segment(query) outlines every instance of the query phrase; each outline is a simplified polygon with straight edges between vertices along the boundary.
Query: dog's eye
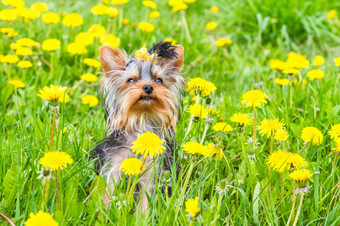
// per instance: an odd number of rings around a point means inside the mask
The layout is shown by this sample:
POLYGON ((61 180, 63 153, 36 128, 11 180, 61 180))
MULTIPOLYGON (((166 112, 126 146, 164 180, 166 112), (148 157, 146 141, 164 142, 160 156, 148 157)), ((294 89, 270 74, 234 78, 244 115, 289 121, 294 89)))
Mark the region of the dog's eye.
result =
POLYGON ((131 78, 127 80, 128 83, 132 83, 136 81, 135 79, 131 78))
POLYGON ((155 81, 157 83, 161 83, 159 84, 163 83, 162 79, 158 78, 156 78, 155 81))

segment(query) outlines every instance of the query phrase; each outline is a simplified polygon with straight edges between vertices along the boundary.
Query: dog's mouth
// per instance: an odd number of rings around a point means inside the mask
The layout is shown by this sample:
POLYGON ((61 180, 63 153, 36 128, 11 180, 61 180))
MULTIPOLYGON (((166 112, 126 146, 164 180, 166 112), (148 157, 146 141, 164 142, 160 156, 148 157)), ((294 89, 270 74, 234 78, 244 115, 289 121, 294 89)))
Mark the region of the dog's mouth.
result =
POLYGON ((154 100, 156 100, 156 99, 150 96, 143 96, 141 97, 140 97, 138 101, 149 102, 150 102, 154 100))

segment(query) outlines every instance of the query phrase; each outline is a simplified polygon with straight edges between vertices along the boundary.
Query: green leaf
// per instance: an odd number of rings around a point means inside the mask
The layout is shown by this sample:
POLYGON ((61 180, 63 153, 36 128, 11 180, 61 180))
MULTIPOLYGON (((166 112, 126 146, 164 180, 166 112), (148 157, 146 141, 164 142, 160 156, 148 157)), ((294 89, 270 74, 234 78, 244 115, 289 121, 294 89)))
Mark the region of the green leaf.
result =
POLYGON ((12 164, 11 168, 8 170, 4 178, 3 183, 5 199, 5 207, 8 207, 12 202, 14 198, 17 188, 17 183, 19 170, 17 166, 18 165, 12 164))
POLYGON ((100 176, 96 176, 94 180, 92 182, 90 187, 90 191, 88 205, 91 208, 95 208, 93 209, 97 210, 102 206, 104 194, 105 194, 105 183, 104 179, 100 176))
POLYGON ((253 215, 255 223, 259 223, 258 217, 259 213, 259 200, 260 198, 258 197, 260 193, 260 187, 261 189, 260 182, 257 182, 257 183, 254 190, 253 199, 253 215))

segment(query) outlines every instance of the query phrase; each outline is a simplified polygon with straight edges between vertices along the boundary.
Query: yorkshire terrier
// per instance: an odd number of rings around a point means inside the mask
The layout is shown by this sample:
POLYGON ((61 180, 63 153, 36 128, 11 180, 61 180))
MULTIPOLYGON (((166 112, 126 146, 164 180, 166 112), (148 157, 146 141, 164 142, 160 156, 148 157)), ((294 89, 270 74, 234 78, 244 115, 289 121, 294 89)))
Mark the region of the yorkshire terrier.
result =
MULTIPOLYGON (((163 161, 154 163, 158 172, 163 172, 171 169, 175 140, 174 133, 176 125, 179 119, 180 111, 182 104, 182 96, 186 82, 185 78, 180 72, 184 59, 183 57, 184 49, 181 45, 173 45, 169 42, 160 42, 155 44, 148 50, 144 47, 136 51, 134 55, 127 55, 125 51, 114 49, 108 46, 102 46, 100 49, 100 60, 105 75, 101 82, 101 88, 105 104, 105 116, 109 133, 94 150, 94 156, 99 158, 97 169, 106 181, 107 185, 104 200, 105 205, 108 207, 110 200, 121 177, 121 171, 120 166, 123 160, 127 158, 137 156, 130 147, 139 134, 149 131, 155 133, 162 139, 166 139, 166 150, 163 154, 163 161)), ((150 169, 141 176, 139 183, 139 188, 140 208, 142 212, 148 209, 149 205, 146 193, 151 197, 154 181, 154 170, 150 169)), ((147 169, 154 160, 149 157, 145 161, 144 168, 147 169)), ((143 160, 143 155, 139 157, 143 160)))

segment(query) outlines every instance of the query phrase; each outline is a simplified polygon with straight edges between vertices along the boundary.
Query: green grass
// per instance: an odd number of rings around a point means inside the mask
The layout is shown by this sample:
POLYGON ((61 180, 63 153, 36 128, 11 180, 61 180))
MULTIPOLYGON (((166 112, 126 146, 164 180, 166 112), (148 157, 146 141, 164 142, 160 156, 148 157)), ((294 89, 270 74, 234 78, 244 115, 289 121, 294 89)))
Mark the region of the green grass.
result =
MULTIPOLYGON (((213 107, 221 111, 214 119, 214 123, 221 119, 234 126, 234 131, 222 135, 209 128, 204 143, 214 142, 223 151, 230 165, 230 170, 223 159, 217 160, 213 157, 205 159, 192 170, 192 174, 188 176, 190 166, 200 161, 204 156, 185 155, 181 148, 182 144, 188 141, 200 141, 205 127, 205 120, 195 123, 188 137, 183 139, 191 117, 186 111, 193 96, 187 95, 176 133, 178 144, 174 156, 176 166, 181 168, 179 176, 171 174, 172 196, 166 197, 161 190, 162 185, 157 181, 153 193, 149 198, 150 208, 144 215, 132 210, 134 203, 118 208, 126 199, 127 182, 124 177, 117 190, 117 199, 111 209, 107 210, 102 202, 103 184, 94 169, 94 160, 90 158, 92 149, 105 135, 104 107, 98 88, 99 83, 82 83, 74 89, 69 102, 61 105, 61 114, 57 117, 54 149, 66 152, 72 156, 74 163, 58 173, 61 210, 57 209, 54 178, 50 180, 47 202, 43 210, 50 213, 62 225, 103 225, 108 219, 108 224, 149 225, 190 225, 184 203, 189 198, 198 197, 201 211, 193 225, 223 224, 236 225, 283 225, 287 223, 292 206, 292 182, 287 171, 282 174, 284 191, 281 193, 280 174, 273 171, 269 182, 269 170, 265 163, 269 153, 269 140, 257 133, 259 146, 254 150, 251 144, 244 144, 246 158, 242 153, 241 137, 244 143, 253 135, 252 126, 246 126, 244 132, 241 136, 230 119, 235 112, 254 113, 241 104, 241 97, 246 91, 256 88, 263 90, 270 98, 267 105, 258 110, 258 125, 263 118, 278 118, 283 121, 289 133, 289 140, 282 143, 274 143, 274 150, 283 149, 296 153, 304 146, 301 136, 302 128, 309 126, 317 127, 323 134, 324 140, 320 146, 307 145, 301 155, 310 163, 309 170, 316 172, 309 181, 310 192, 305 194, 298 225, 338 225, 340 221, 339 160, 333 172, 332 168, 335 152, 334 143, 328 134, 331 126, 340 122, 340 104, 339 67, 335 66, 333 59, 340 56, 340 29, 339 14, 335 20, 326 20, 328 10, 335 9, 340 13, 340 3, 336 1, 261 1, 257 0, 239 1, 198 1, 189 5, 187 11, 173 14, 166 1, 156 1, 161 17, 157 19, 148 18, 149 9, 143 6, 141 1, 131 1, 126 5, 119 7, 121 14, 110 22, 106 16, 99 17, 91 14, 90 8, 99 2, 93 1, 59 1, 47 2, 51 11, 61 13, 78 12, 84 17, 84 24, 73 31, 61 24, 47 26, 39 18, 25 23, 21 18, 14 22, 0 21, 0 27, 12 27, 19 32, 19 36, 9 39, 1 33, 0 55, 14 54, 9 45, 21 37, 29 37, 41 43, 48 38, 56 38, 62 41, 62 48, 53 53, 53 70, 45 63, 50 61, 49 53, 33 48, 35 54, 24 58, 34 63, 31 69, 20 69, 15 65, 1 63, 0 92, 0 213, 5 214, 17 225, 21 225, 28 219, 31 212, 36 213, 41 209, 44 181, 37 178, 42 167, 38 161, 49 149, 52 117, 47 102, 36 95, 45 85, 56 84, 72 88, 89 69, 82 61, 85 57, 98 58, 99 40, 87 47, 88 53, 83 56, 74 56, 66 52, 66 45, 74 40, 75 34, 87 30, 91 24, 100 23, 121 39, 121 47, 128 52, 138 49, 144 44, 149 47, 156 41, 170 36, 185 48, 185 63, 183 71, 188 80, 193 77, 201 77, 215 83, 218 89, 211 97, 213 107), (281 87, 273 82, 276 77, 285 77, 281 73, 269 69, 269 60, 273 58, 285 60, 290 50, 303 54, 311 61, 310 69, 303 69, 297 85, 293 85, 293 102, 290 108, 288 86, 281 87), (327 75, 320 81, 309 81, 303 86, 301 80, 312 67, 312 62, 315 55, 323 55, 326 63, 319 68, 327 75), (99 105, 92 108, 81 103, 81 96, 91 93, 100 99, 99 105), (143 33, 132 25, 141 21, 151 21, 156 29, 151 33, 143 33), (221 37, 231 37, 233 45, 221 48, 215 46, 214 41, 221 37), (226 180, 229 186, 224 196, 219 196, 215 186, 222 180, 226 180), (7 81, 15 78, 22 80, 27 86, 22 89, 15 89, 7 81), (210 32, 203 27, 210 20, 218 23, 217 29, 210 32), (221 11, 215 15, 209 11, 210 5, 217 5, 221 11), (131 22, 127 25, 119 24, 122 18, 129 18, 131 22), (184 18, 189 26, 187 31, 184 25, 184 18), (67 126, 65 134, 59 132, 67 126), (258 76, 255 82, 254 73, 258 76)), ((26 6, 30 6, 34 1, 26 1, 26 6)), ((0 225, 7 224, 1 217, 0 225)), ((9 7, 2 4, 1 9, 9 7)), ((299 202, 297 198, 295 213, 299 202)), ((99 69, 91 72, 99 73, 99 69)), ((203 99, 202 104, 207 105, 203 99)))

